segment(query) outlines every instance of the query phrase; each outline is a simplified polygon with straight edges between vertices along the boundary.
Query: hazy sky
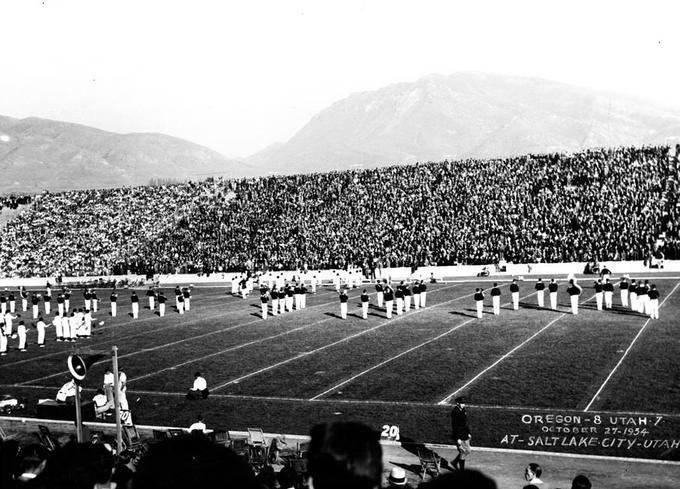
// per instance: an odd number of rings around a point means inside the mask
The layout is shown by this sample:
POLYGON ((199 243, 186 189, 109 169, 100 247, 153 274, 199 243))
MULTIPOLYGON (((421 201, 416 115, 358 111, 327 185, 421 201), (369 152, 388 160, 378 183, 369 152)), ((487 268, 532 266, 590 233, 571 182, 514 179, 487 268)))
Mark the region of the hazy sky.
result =
POLYGON ((533 76, 646 96, 680 107, 680 1, 441 1, 349 0, 327 1, 75 0, 0 0, 0 114, 16 117, 37 116, 86 124, 118 132, 161 132, 203 144, 229 156, 246 156, 276 141, 285 142, 317 112, 354 92, 376 89, 394 82, 413 81, 431 73, 449 74, 469 70, 533 76))

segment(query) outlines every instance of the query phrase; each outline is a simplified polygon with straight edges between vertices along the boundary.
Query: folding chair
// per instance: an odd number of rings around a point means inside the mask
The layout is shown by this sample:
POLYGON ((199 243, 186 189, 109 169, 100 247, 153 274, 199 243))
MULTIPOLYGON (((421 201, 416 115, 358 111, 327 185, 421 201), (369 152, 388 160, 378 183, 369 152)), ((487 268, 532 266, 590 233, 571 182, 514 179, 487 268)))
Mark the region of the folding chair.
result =
POLYGON ((152 431, 153 439, 158 441, 163 440, 168 438, 169 436, 168 432, 163 430, 159 430, 153 429, 152 431))
POLYGON ((297 454, 298 458, 307 458, 307 454, 309 449, 310 443, 311 442, 298 442, 297 449, 297 454))
POLYGON ((248 444, 248 440, 245 438, 233 438, 231 441, 231 449, 238 455, 243 457, 247 460, 251 459, 250 458, 250 449, 248 444))
POLYGON ((261 428, 248 428, 248 442, 250 449, 250 464, 257 468, 260 468, 267 464, 268 456, 268 447, 261 428))
POLYGON ((429 449, 425 447, 418 447, 417 452, 421 466, 422 470, 421 478, 425 479, 424 478, 425 474, 430 474, 432 478, 439 476, 440 461, 440 457, 436 453, 429 449))
POLYGON ((143 448, 143 444, 138 432, 136 426, 132 425, 123 425, 123 439, 126 450, 137 451, 143 448))
POLYGON ((180 429, 168 429, 168 431, 167 432, 170 438, 182 436, 187 434, 186 430, 180 429))
POLYGON ((224 430, 214 430, 210 435, 211 440, 217 445, 224 446, 230 448, 232 444, 230 436, 228 431, 224 430))
POLYGON ((50 431, 48 427, 43 425, 38 425, 39 430, 38 435, 41 444, 46 447, 50 451, 54 451, 59 445, 56 439, 52 436, 50 431))

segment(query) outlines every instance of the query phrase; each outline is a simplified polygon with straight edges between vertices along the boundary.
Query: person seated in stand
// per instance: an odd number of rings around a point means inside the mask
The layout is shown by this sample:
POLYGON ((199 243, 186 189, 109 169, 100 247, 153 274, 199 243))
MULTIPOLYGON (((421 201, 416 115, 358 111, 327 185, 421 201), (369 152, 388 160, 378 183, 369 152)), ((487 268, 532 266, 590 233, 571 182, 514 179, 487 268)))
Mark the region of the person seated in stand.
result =
POLYGON ((112 408, 112 404, 110 404, 106 395, 104 389, 100 388, 96 390, 96 394, 93 398, 93 401, 95 410, 95 414, 98 419, 104 419, 106 415, 110 410, 112 408))
POLYGON ((525 469, 525 478, 529 486, 530 485, 534 485, 538 487, 544 488, 548 487, 544 483, 540 478, 542 474, 542 469, 540 465, 536 463, 530 463, 525 469))
POLYGON ((204 423, 203 416, 199 414, 196 419, 196 420, 188 429, 190 433, 199 432, 204 433, 204 434, 208 432, 206 424, 204 423))
POLYGON ((194 381, 193 385, 189 390, 187 394, 187 399, 192 400, 204 399, 208 397, 209 393, 207 386, 207 382, 200 372, 196 372, 194 375, 194 381))
POLYGON ((82 391, 82 387, 78 386, 75 381, 71 379, 60 388, 56 396, 56 401, 60 403, 64 403, 71 404, 75 403, 76 388, 78 388, 81 393, 82 391))

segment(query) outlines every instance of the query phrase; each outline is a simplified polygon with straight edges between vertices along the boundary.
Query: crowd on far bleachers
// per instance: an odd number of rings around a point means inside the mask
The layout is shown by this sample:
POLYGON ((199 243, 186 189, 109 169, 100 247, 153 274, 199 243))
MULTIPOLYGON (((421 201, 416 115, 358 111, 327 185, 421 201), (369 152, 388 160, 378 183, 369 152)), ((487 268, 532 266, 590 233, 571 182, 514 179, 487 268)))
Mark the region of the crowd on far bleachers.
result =
POLYGON ((338 172, 232 180, 210 179, 201 182, 161 186, 80 191, 41 195, 28 210, 10 222, 0 237, 0 262, 5 264, 2 275, 63 275, 232 271, 253 268, 264 270, 314 268, 376 267, 497 263, 502 260, 519 263, 633 260, 647 260, 658 254, 674 260, 680 253, 680 213, 677 188, 677 149, 657 146, 638 148, 593 149, 574 154, 529 155, 502 159, 451 161, 338 172))
POLYGON ((25 205, 30 204, 33 198, 31 195, 15 194, 10 194, 8 195, 0 195, 0 212, 4 208, 13 209, 11 210, 17 209, 21 205, 25 205))

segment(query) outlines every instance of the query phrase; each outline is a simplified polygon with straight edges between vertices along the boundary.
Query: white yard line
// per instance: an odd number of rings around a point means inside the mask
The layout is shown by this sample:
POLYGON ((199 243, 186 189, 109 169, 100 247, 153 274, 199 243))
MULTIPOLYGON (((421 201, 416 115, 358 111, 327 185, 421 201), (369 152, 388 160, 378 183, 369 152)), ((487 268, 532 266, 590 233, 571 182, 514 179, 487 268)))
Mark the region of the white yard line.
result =
MULTIPOLYGON (((119 355, 119 360, 125 358, 165 348, 186 342, 195 340, 229 331, 263 321, 262 319, 257 319, 252 321, 228 327, 183 339, 172 342, 166 343, 126 354, 119 355)), ((24 385, 43 380, 60 376, 69 372, 65 371, 61 371, 56 373, 22 382, 17 385, 24 385)), ((333 301, 308 307, 307 309, 328 305, 337 302, 333 301)), ((288 317, 291 312, 284 314, 276 317, 288 317)), ((188 323, 184 325, 180 324, 172 326, 173 327, 186 326, 188 323)), ((191 324, 207 319, 205 318, 192 322, 191 324)), ((219 317, 223 314, 221 314, 214 317, 219 317)), ((297 310, 292 312, 298 312, 297 310)))
MULTIPOLYGON (((446 405, 457 395, 476 381, 490 370, 492 369, 511 355, 543 332, 555 323, 566 316, 568 313, 563 313, 558 317, 553 320, 545 326, 508 352, 506 353, 493 363, 480 372, 464 385, 453 392, 437 403, 439 405, 446 405)), ((593 299, 596 296, 594 295, 580 304, 583 304, 593 299)))
POLYGON ((274 339, 302 330, 306 329, 330 320, 334 318, 327 318, 322 320, 269 336, 236 345, 219 351, 214 353, 191 359, 181 363, 136 377, 128 380, 128 384, 146 378, 193 363, 224 354, 233 351, 247 347, 255 344, 274 339))
POLYGON ((315 401, 362 376, 380 367, 405 355, 428 344, 438 340, 475 320, 477 318, 472 318, 456 326, 437 336, 419 344, 369 368, 345 380, 322 392, 309 399, 311 401, 315 401))
MULTIPOLYGON (((383 323, 341 339, 308 352, 301 353, 297 355, 237 378, 228 381, 211 388, 212 393, 227 386, 260 374, 291 362, 317 353, 326 349, 351 340, 357 337, 361 336, 378 329, 392 324, 402 318, 411 316, 416 313, 432 309, 447 303, 460 299, 460 297, 451 300, 414 310, 392 318, 383 323)), ((450 286, 441 288, 432 292, 437 292, 456 287, 456 284, 450 286)))
MULTIPOLYGON (((596 400, 625 359, 638 339, 642 334, 652 319, 650 317, 644 324, 632 341, 624 353, 595 394, 586 407, 585 406, 584 412, 588 412, 590 408, 596 400)), ((666 301, 677 289, 680 285, 680 283, 678 283, 660 304, 659 309, 666 301)))

